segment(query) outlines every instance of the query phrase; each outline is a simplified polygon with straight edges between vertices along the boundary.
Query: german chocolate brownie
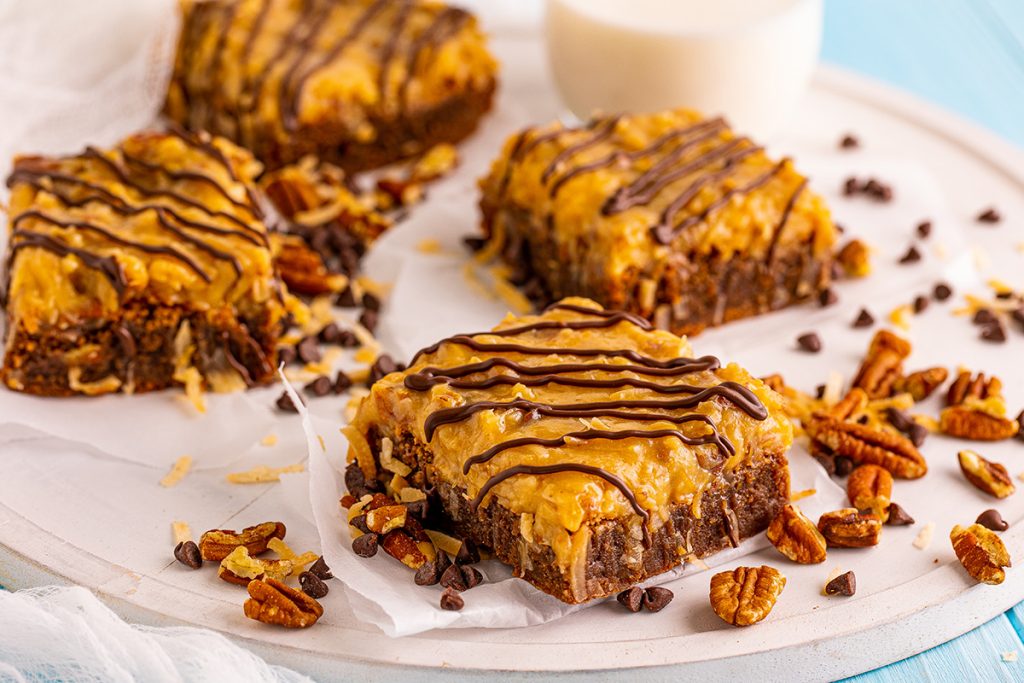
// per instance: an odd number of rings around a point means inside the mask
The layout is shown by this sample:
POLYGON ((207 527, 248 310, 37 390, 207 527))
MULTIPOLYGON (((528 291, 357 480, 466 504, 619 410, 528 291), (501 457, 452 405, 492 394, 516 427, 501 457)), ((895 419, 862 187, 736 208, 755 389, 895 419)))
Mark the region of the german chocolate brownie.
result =
POLYGON ((497 66, 472 15, 461 9, 423 0, 189 0, 184 3, 184 22, 175 69, 166 104, 166 114, 187 127, 223 134, 250 149, 272 169, 311 154, 351 171, 372 168, 423 152, 435 144, 458 141, 471 133, 492 104, 497 66))
POLYGON ((145 133, 131 136, 111 150, 89 147, 81 154, 64 157, 16 157, 10 178, 9 237, 4 276, 6 343, 0 377, 10 389, 46 396, 150 391, 178 384, 195 391, 203 388, 226 389, 268 382, 274 378, 277 342, 285 316, 284 296, 273 267, 267 231, 251 188, 260 167, 251 154, 224 139, 180 133, 145 133))
POLYGON ((562 300, 540 315, 506 319, 492 331, 453 336, 417 353, 408 369, 377 380, 349 428, 350 457, 365 475, 386 483, 399 470, 437 492, 443 510, 459 533, 486 547, 532 585, 570 604, 607 596, 681 564, 687 558, 707 556, 765 529, 789 496, 787 453, 793 433, 773 391, 736 365, 722 366, 714 356, 693 357, 686 341, 630 313, 607 310, 587 299, 562 300))
POLYGON ((773 160, 755 142, 733 133, 722 118, 703 119, 693 112, 679 110, 654 114, 599 117, 575 129, 558 124, 524 130, 508 140, 487 177, 481 180, 483 228, 493 253, 500 253, 515 269, 517 281, 531 297, 544 303, 567 296, 586 296, 610 307, 634 312, 677 334, 692 334, 706 327, 784 307, 813 295, 828 286, 836 233, 823 200, 812 191, 789 159, 773 160))

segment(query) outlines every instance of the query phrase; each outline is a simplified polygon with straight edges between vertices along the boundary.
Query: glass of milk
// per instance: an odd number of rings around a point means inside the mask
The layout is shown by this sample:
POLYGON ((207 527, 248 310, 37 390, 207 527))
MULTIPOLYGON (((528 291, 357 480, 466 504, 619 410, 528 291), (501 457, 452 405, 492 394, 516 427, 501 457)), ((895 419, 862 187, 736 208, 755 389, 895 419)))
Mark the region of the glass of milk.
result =
POLYGON ((647 112, 678 107, 693 108, 707 115, 724 115, 737 130, 766 139, 782 129, 808 84, 820 51, 822 24, 822 0, 546 0, 546 41, 549 60, 557 86, 568 108, 582 120, 594 112, 647 112))

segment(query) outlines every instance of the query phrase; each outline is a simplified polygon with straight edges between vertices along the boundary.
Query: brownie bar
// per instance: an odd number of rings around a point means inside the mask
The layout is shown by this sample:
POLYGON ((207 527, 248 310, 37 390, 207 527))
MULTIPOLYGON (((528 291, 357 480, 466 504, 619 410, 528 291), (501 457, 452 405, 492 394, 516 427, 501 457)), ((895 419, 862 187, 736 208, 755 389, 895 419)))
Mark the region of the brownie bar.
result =
POLYGON ((0 377, 9 388, 44 396, 144 392, 183 384, 193 395, 202 388, 226 390, 270 382, 275 377, 276 347, 285 317, 284 293, 273 268, 270 243, 253 190, 253 178, 260 168, 251 155, 223 139, 177 132, 136 134, 109 151, 90 148, 78 155, 58 158, 24 157, 16 159, 11 177, 10 234, 5 272, 7 340, 0 377))
POLYGON ((166 104, 167 115, 186 126, 222 134, 249 148, 272 169, 313 154, 350 171, 372 168, 427 151, 433 144, 457 142, 471 133, 492 104, 497 66, 472 15, 463 10, 424 0, 350 0, 338 2, 297 3, 286 0, 228 0, 187 3, 176 65, 166 104))
POLYGON ((705 556, 764 529, 788 497, 789 479, 785 454, 793 435, 774 392, 734 364, 723 367, 713 356, 693 357, 687 342, 632 314, 604 309, 585 299, 565 299, 538 316, 508 318, 492 331, 453 336, 418 352, 407 370, 390 374, 375 383, 346 432, 350 445, 349 457, 367 478, 375 478, 385 489, 410 483, 435 492, 445 516, 458 533, 486 547, 533 585, 571 604, 605 596, 681 564, 686 556, 705 556))
POLYGON ((828 287, 836 232, 823 202, 786 158, 775 163, 752 141, 735 135, 721 119, 703 120, 691 112, 677 111, 651 115, 621 116, 597 119, 580 128, 548 127, 523 131, 509 140, 488 176, 481 181, 483 226, 492 253, 499 253, 515 269, 516 281, 540 305, 568 296, 586 296, 606 306, 634 312, 677 334, 693 334, 709 326, 778 309, 808 298, 828 287))

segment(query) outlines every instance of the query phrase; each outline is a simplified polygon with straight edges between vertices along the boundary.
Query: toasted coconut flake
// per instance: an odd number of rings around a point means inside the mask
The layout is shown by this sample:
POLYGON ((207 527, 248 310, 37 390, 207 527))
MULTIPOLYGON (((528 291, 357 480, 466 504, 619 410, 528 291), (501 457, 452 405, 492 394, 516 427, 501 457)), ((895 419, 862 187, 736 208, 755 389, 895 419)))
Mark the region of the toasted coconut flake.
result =
POLYGON ((305 467, 304 463, 296 463, 283 467, 272 468, 264 465, 257 466, 247 471, 233 473, 229 473, 225 478, 229 483, 238 484, 250 484, 278 482, 282 474, 305 472, 305 467))
POLYGON ((191 528, 187 522, 175 520, 177 521, 172 521, 171 525, 174 545, 188 541, 192 539, 191 528))
POLYGON ((192 457, 187 455, 183 455, 176 460, 171 469, 159 482, 162 487, 169 488, 175 486, 189 473, 193 463, 192 457))

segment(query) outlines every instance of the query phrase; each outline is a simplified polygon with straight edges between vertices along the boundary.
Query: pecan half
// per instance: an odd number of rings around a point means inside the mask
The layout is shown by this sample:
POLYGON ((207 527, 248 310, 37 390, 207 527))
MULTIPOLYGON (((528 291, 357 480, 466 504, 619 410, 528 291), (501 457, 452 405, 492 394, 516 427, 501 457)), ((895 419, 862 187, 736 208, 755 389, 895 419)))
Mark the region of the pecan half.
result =
POLYGON ((785 577, 777 570, 768 566, 759 567, 739 567, 733 570, 719 573, 712 577, 710 587, 710 602, 715 613, 727 623, 736 626, 748 626, 763 620, 772 610, 786 583, 785 577))
POLYGON ((812 521, 794 504, 786 504, 768 527, 767 537, 780 552, 792 561, 802 564, 816 564, 826 560, 826 541, 812 521))
POLYGON ((317 296, 334 292, 342 286, 343 278, 331 274, 327 269, 321 256, 310 248, 299 238, 286 239, 282 237, 274 259, 274 264, 290 292, 311 296, 317 296))
POLYGON ((218 568, 218 577, 226 582, 244 586, 254 579, 272 578, 283 581, 294 569, 293 561, 283 559, 275 560, 267 560, 250 556, 245 546, 238 546, 229 555, 222 559, 218 568))
POLYGON ((968 573, 977 581, 993 585, 1002 583, 1005 578, 1005 572, 1003 568, 1011 566, 1010 556, 1002 541, 996 533, 976 523, 965 528, 957 524, 950 533, 950 539, 957 557, 968 573))
POLYGON ((926 399, 945 382, 948 377, 948 369, 941 367, 933 367, 923 370, 914 372, 904 377, 897 379, 893 386, 893 390, 898 393, 905 392, 910 394, 916 403, 926 399))
POLYGON ((871 464, 865 464, 858 467, 851 473, 847 482, 847 494, 851 503, 858 511, 868 513, 880 518, 883 522, 888 519, 893 483, 893 479, 889 471, 879 466, 871 464))
POLYGON ((874 335, 865 358, 853 382, 853 386, 864 390, 870 399, 886 398, 892 394, 894 384, 902 375, 902 362, 910 354, 911 346, 908 341, 887 330, 880 330, 874 335))
POLYGON ((822 413, 815 413, 804 427, 812 441, 812 453, 817 457, 830 455, 848 458, 856 465, 873 464, 883 467, 896 477, 911 479, 918 478, 927 473, 927 465, 923 456, 909 440, 898 434, 875 429, 856 423, 843 421, 822 413))
POLYGON ((963 450, 958 453, 959 465, 966 479, 977 488, 985 493, 998 498, 1006 498, 1016 490, 1013 482, 1005 466, 988 460, 972 450, 963 450))
POLYGON ((940 415, 939 426, 941 431, 947 435, 968 440, 983 441, 993 441, 1004 440, 1015 436, 1020 428, 1018 421, 1003 416, 989 413, 979 408, 959 405, 943 409, 940 415))
POLYGON ((260 555, 267 550, 268 544, 272 538, 284 539, 287 530, 282 522, 265 522, 258 525, 247 527, 240 532, 232 530, 211 530, 204 533, 200 540, 199 547, 203 560, 219 562, 229 555, 234 549, 243 545, 251 556, 260 555))
POLYGON ((1003 398, 1001 391, 1002 385, 1001 381, 996 377, 986 377, 983 372, 972 376, 969 370, 961 370, 947 392, 946 402, 947 406, 961 405, 969 399, 1003 398))
POLYGON ((244 613, 248 618, 270 624, 274 624, 290 628, 306 628, 313 625, 323 614, 323 607, 313 598, 274 579, 251 581, 248 585, 249 599, 243 604, 244 613))
POLYGON ((870 514, 862 514, 852 507, 825 513, 819 518, 818 527, 830 546, 850 548, 865 547, 877 545, 881 533, 882 521, 877 517, 870 514))

